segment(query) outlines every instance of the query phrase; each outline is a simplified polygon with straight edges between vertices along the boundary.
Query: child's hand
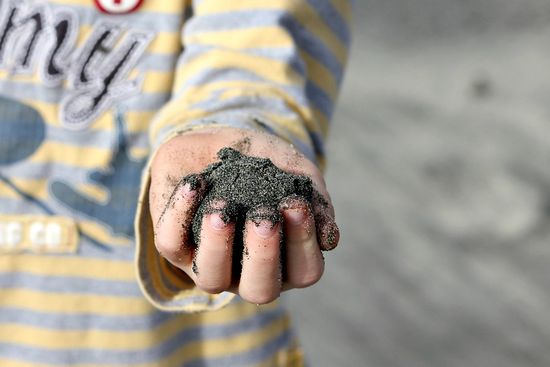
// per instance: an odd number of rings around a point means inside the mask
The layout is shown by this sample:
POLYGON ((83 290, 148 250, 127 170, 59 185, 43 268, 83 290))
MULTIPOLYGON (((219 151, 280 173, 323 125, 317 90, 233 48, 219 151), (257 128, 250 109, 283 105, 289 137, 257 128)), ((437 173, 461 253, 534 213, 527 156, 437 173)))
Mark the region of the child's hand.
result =
POLYGON ((193 132, 184 133, 161 146, 151 166, 150 208, 155 232, 155 244, 161 255, 188 275, 200 289, 210 293, 232 291, 251 303, 263 304, 275 300, 283 290, 310 286, 319 280, 324 270, 324 262, 321 250, 330 250, 337 245, 339 237, 338 229, 334 221, 334 211, 321 174, 317 167, 285 141, 264 133, 228 128, 212 128, 193 132), (216 153, 222 148, 228 146, 241 150, 245 155, 270 158, 275 165, 285 171, 310 177, 316 190, 324 196, 325 205, 311 204, 296 197, 285 198, 280 206, 283 222, 273 225, 263 221, 258 225, 249 220, 245 223, 244 238, 247 254, 243 257, 240 278, 232 274, 232 246, 236 223, 225 223, 218 213, 207 214, 203 219, 200 247, 196 250, 190 231, 194 215, 200 203, 202 194, 200 189, 191 190, 189 185, 177 185, 182 178, 192 173, 198 173, 217 160, 216 153), (284 257, 281 262, 280 233, 283 237, 284 257))

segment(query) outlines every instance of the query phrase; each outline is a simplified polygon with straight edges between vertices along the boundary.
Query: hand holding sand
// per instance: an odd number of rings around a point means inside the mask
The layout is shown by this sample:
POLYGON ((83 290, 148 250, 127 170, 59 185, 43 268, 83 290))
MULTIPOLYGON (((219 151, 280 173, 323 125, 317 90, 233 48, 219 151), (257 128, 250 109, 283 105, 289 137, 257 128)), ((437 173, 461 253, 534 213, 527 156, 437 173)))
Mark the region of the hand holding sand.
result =
POLYGON ((284 141, 272 135, 229 128, 215 128, 186 133, 172 139, 161 147, 153 162, 150 195, 151 213, 155 228, 155 245, 163 257, 182 270, 204 291, 212 293, 230 291, 253 303, 267 303, 277 298, 283 290, 307 287, 317 282, 323 273, 324 263, 321 251, 336 247, 339 237, 338 229, 334 221, 334 211, 321 174, 315 165, 284 141))

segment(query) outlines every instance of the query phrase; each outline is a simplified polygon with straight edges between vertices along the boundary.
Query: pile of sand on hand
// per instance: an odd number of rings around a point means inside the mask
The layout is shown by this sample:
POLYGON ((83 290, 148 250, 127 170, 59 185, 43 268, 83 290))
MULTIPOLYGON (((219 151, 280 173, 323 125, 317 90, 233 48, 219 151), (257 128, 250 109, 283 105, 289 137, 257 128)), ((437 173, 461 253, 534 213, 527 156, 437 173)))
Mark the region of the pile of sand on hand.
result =
MULTIPOLYGON (((232 148, 227 147, 221 149, 217 155, 220 160, 210 165, 202 172, 184 177, 183 181, 196 187, 198 179, 205 183, 204 197, 193 219, 192 236, 196 244, 200 247, 200 234, 203 217, 208 214, 218 212, 226 223, 232 222, 236 224, 233 248, 233 268, 239 272, 244 248, 243 243, 243 232, 245 221, 250 220, 257 224, 263 220, 270 220, 274 225, 282 222, 282 217, 279 211, 279 206, 284 199, 290 196, 298 196, 311 203, 314 197, 321 196, 315 192, 311 179, 305 176, 295 175, 284 171, 275 166, 269 159, 247 156, 232 148)), ((198 271, 194 265, 193 271, 198 271)))

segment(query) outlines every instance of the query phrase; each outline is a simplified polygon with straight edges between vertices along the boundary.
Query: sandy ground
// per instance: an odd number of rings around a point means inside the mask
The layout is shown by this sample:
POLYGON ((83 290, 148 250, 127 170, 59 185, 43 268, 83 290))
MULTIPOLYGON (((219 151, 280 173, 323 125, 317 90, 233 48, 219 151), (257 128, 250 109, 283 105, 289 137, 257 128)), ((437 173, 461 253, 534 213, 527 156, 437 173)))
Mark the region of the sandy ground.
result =
POLYGON ((354 49, 329 144, 328 186, 333 196, 342 233, 341 247, 327 255, 326 274, 314 288, 291 293, 287 299, 312 366, 501 367, 550 366, 550 3, 536 0, 368 0, 357 0, 354 49))

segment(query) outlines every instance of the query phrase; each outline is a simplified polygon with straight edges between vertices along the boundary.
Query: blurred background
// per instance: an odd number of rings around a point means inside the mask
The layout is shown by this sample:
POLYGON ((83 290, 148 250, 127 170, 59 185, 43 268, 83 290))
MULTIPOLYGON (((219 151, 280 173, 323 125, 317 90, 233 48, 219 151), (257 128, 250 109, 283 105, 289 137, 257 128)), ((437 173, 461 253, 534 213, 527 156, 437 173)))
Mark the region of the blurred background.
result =
POLYGON ((326 274, 320 283, 311 289, 290 293, 287 298, 311 366, 365 367, 465 367, 550 366, 550 1, 534 0, 356 0, 354 43, 350 62, 329 142, 328 188, 332 193, 342 234, 341 247, 326 255, 326 274))

